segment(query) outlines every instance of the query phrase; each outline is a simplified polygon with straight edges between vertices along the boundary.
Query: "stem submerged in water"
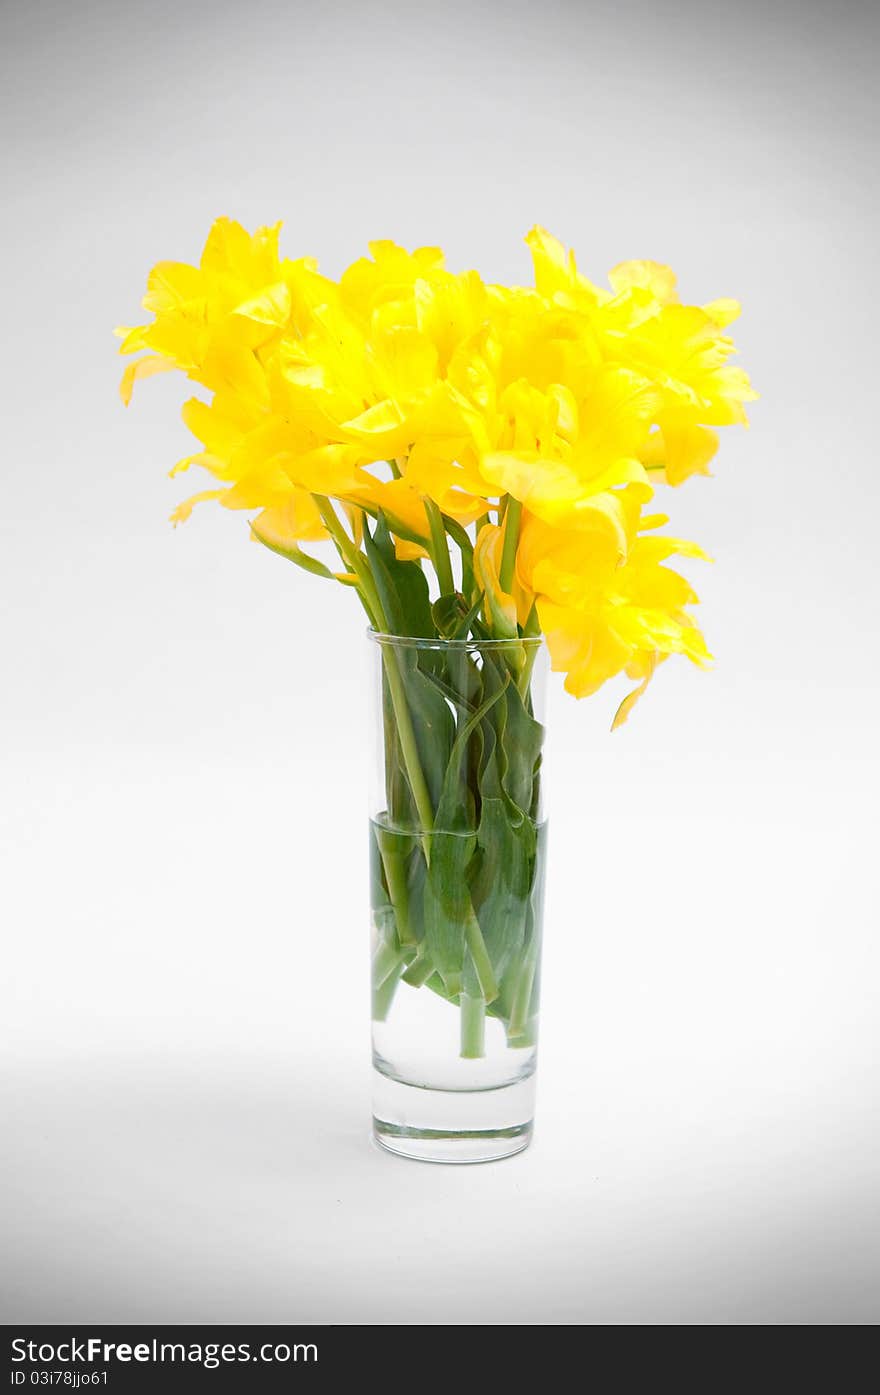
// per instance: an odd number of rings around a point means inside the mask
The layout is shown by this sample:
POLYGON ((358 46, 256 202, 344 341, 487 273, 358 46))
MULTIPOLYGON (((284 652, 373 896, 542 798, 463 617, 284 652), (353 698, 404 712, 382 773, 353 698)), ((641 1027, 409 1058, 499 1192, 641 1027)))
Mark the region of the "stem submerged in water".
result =
POLYGON ((525 1045, 530 1032, 530 1004, 537 965, 538 947, 537 938, 534 934, 525 950, 519 972, 515 984, 508 1026, 508 1040, 511 1045, 525 1045))
POLYGON ((375 1021, 386 1021, 389 1012, 401 978, 404 967, 403 962, 398 962, 391 974, 380 984, 373 987, 372 1004, 372 1016, 375 1021))
POLYGON ((468 917, 465 934, 467 945, 470 953, 485 1003, 491 1002, 498 997, 498 986, 494 973, 490 957, 476 916, 471 912, 468 917))
POLYGON ((485 999, 472 996, 463 992, 460 996, 461 1056, 468 1059, 479 1059, 485 1055, 485 999))
POLYGON ((402 754, 410 787, 419 817, 426 862, 430 861, 430 834, 434 824, 433 807, 419 758, 414 728, 396 655, 389 644, 383 647, 383 660, 396 721, 402 754))

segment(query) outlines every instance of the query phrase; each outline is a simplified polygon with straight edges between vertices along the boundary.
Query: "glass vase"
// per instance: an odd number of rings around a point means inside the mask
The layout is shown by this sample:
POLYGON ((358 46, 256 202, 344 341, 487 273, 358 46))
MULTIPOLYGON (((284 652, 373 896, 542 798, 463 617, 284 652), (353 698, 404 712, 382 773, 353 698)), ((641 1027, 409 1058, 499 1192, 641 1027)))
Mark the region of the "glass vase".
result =
POLYGON ((424 1161, 463 1163, 490 1161, 519 1152, 530 1143, 533 1128, 546 833, 542 793, 546 653, 539 639, 471 640, 406 638, 369 633, 375 707, 375 774, 370 817, 370 866, 372 959, 373 1128, 376 1141, 388 1151, 424 1161))

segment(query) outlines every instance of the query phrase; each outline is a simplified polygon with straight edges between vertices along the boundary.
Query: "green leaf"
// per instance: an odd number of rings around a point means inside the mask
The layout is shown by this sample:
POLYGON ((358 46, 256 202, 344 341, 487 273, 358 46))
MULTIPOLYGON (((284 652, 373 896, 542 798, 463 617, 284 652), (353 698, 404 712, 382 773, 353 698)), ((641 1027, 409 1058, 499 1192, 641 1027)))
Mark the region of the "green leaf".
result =
POLYGON ((398 828, 418 828, 418 818, 415 804, 409 784, 387 677, 383 672, 383 710, 386 802, 390 824, 398 828))
POLYGON ((473 622, 478 615, 483 599, 482 592, 470 607, 464 596, 458 593, 454 595, 442 596, 432 605, 432 619, 439 634, 445 638, 456 640, 466 639, 469 635, 473 622))
POLYGON ((537 783, 545 734, 544 728, 528 710, 515 684, 509 683, 506 694, 506 707, 505 752, 507 759, 507 770, 502 782, 507 794, 524 813, 531 815, 537 804, 537 783))
POLYGON ((471 739, 480 740, 481 723, 494 705, 504 696, 504 686, 500 686, 459 727, 448 762, 430 843, 430 859, 424 897, 424 931, 431 957, 451 997, 460 992, 466 943, 470 948, 478 971, 482 968, 482 994, 488 1002, 497 995, 497 985, 494 981, 470 898, 468 870, 476 845, 473 823, 475 813, 473 796, 462 778, 471 739))
POLYGON ((484 599, 484 593, 480 591, 473 604, 467 612, 461 619, 451 637, 454 639, 464 639, 468 638, 474 621, 478 615, 484 599))
POLYGON ((456 520, 444 514, 443 519, 445 528, 450 537, 455 541, 463 553, 469 553, 472 557, 473 549, 473 544, 465 528, 456 520))
POLYGON ((374 839, 380 855, 383 878, 382 883, 393 911, 396 924, 398 941, 401 947, 414 945, 418 938, 418 928, 411 916, 409 879, 407 867, 413 851, 415 841, 412 835, 404 834, 388 826, 386 821, 378 819, 373 822, 374 839))
POLYGON ((503 696, 509 684, 509 674, 503 683, 486 697, 479 707, 459 726, 449 759, 435 819, 435 828, 469 832, 473 827, 472 809, 464 808, 461 797, 461 775, 468 752, 468 747, 472 738, 479 740, 482 721, 503 696))
POLYGON ((501 782, 496 734, 491 728, 484 731, 485 755, 480 775, 481 813, 477 837, 477 852, 471 894, 483 937, 497 978, 502 979, 510 964, 520 952, 525 938, 530 894, 534 872, 535 830, 532 823, 504 792, 501 782))
MULTIPOLYGON (((527 693, 525 702, 514 682, 506 682, 505 703, 494 710, 493 723, 498 740, 498 763, 501 782, 505 794, 525 816, 533 816, 537 808, 538 775, 545 733, 544 728, 529 711, 530 699, 527 693)), ((505 646, 486 654, 483 676, 484 686, 492 687, 511 676, 505 660, 505 646)))
POLYGON ((444 523, 447 532, 460 549, 462 569, 462 591, 467 596, 471 596, 474 588, 473 553, 473 543, 465 529, 460 523, 444 515, 444 523))
POLYGON ((431 837, 431 859, 424 889, 424 934, 432 960, 451 997, 460 992, 468 917, 473 915, 468 887, 467 870, 476 842, 476 835, 438 832, 431 837))
MULTIPOLYGON (((447 702, 421 668, 440 662, 429 650, 419 650, 417 646, 395 646, 395 661, 399 669, 412 719, 418 754, 433 806, 437 806, 454 738, 455 724, 447 702)), ((427 581, 418 562, 402 562, 397 557, 384 517, 381 513, 373 534, 365 526, 364 543, 374 580, 391 634, 413 638, 435 637, 427 581)), ((386 750, 393 748, 401 770, 405 770, 396 732, 391 732, 394 721, 393 712, 386 722, 386 750)), ((401 794, 397 805, 406 807, 408 802, 401 794)), ((407 827, 418 826, 410 816, 407 827)))
POLYGON ((302 551, 295 542, 284 544, 272 542, 262 535, 252 520, 250 526, 253 537, 268 550, 292 562, 309 573, 327 579, 342 581, 346 584, 357 584, 345 574, 335 573, 319 560, 302 551))
POLYGON ((462 692, 460 687, 452 685, 443 672, 429 672, 424 675, 453 707, 466 718, 475 711, 473 695, 479 692, 479 675, 475 675, 476 687, 471 687, 469 691, 462 692))
POLYGON ((397 557, 384 515, 380 512, 373 534, 364 526, 364 545, 390 633, 402 636, 429 638, 434 636, 428 583, 420 564, 415 561, 401 561, 397 557))
POLYGON ((445 638, 451 638, 460 622, 464 607, 464 602, 460 596, 454 594, 441 596, 433 604, 431 608, 432 619, 439 635, 445 638))

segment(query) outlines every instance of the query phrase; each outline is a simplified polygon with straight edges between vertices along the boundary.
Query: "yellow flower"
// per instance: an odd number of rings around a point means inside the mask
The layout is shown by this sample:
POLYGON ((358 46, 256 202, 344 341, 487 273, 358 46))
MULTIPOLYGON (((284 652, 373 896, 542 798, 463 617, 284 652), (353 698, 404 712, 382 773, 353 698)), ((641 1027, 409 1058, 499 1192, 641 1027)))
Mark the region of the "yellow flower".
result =
POLYGON ((390 306, 399 324, 415 324, 414 288, 417 282, 444 267, 443 252, 438 248, 420 248, 410 253, 390 240, 369 242, 370 258, 360 258, 346 270, 339 281, 343 307, 367 331, 377 316, 382 321, 390 306))
POLYGON ((549 299, 557 298, 564 303, 569 303, 588 312, 608 297, 578 272, 574 252, 565 250, 561 243, 540 226, 535 226, 525 238, 532 253, 534 267, 535 285, 538 291, 549 299))
POLYGON ((253 521, 252 526, 259 540, 279 548, 294 542, 320 540, 326 537, 326 530, 312 495, 303 489, 295 488, 280 497, 279 502, 274 505, 262 508, 253 521))
MULTIPOLYGON (((149 348, 165 367, 178 367, 197 378, 212 348, 224 343, 254 350, 273 338, 285 324, 290 310, 290 292, 281 275, 277 244, 280 225, 260 229, 252 236, 231 219, 217 219, 209 235, 198 268, 182 263, 160 262, 151 270, 143 306, 156 317, 152 324, 121 331, 123 355, 149 348)), ((127 402, 135 379, 159 368, 145 370, 134 365, 123 378, 122 395, 127 402)))
POLYGON ((665 564, 673 555, 702 556, 698 548, 653 532, 666 518, 645 513, 655 489, 708 471, 722 426, 745 422, 745 404, 755 397, 745 373, 730 362, 735 346, 725 330, 738 314, 737 302, 721 298, 701 307, 681 303, 672 269, 647 259, 621 262, 610 271, 606 289, 582 276, 573 254, 540 226, 529 232, 534 286, 487 285, 475 271, 449 272, 439 248, 407 249, 378 240, 334 282, 310 258, 280 259, 277 225, 250 233, 229 219, 218 219, 197 266, 161 261, 150 274, 144 304, 152 321, 123 333, 122 354, 141 354, 125 370, 120 391, 127 403, 135 381, 177 367, 206 391, 185 404, 182 416, 201 447, 178 463, 172 474, 199 465, 213 481, 174 510, 179 522, 203 499, 251 512, 254 537, 308 569, 361 587, 365 520, 384 516, 400 557, 436 562, 438 542, 479 522, 462 585, 482 597, 483 624, 509 639, 537 616, 570 692, 583 696, 622 671, 638 684, 617 710, 616 724, 624 721, 660 663, 675 652, 703 665, 710 656, 688 608, 696 599, 687 581, 665 564), (336 574, 299 550, 299 542, 328 540, 331 534, 345 557, 345 572, 336 574), (349 532, 347 541, 335 527, 331 506, 349 532))
POLYGON ((718 437, 711 427, 746 422, 744 404, 756 398, 744 371, 726 362, 734 350, 733 341, 721 332, 740 312, 736 300, 722 299, 701 307, 679 304, 674 273, 667 267, 652 261, 623 261, 608 274, 613 294, 601 291, 578 274, 574 258, 542 229, 534 229, 527 239, 534 256, 536 286, 559 303, 568 303, 581 310, 604 360, 635 371, 653 384, 661 397, 652 418, 653 430, 639 452, 644 464, 674 486, 696 473, 708 473, 708 465, 717 450, 718 437))
MULTIPOLYGON (((642 679, 641 692, 660 661, 672 653, 683 654, 701 667, 711 660, 702 635, 686 608, 698 599, 687 580, 663 564, 673 554, 701 559, 706 556, 695 544, 636 531, 639 521, 635 509, 631 513, 631 537, 625 562, 620 560, 615 536, 598 525, 590 537, 579 531, 553 528, 530 515, 524 516, 516 569, 520 584, 536 593, 538 614, 548 643, 553 668, 566 673, 565 688, 578 697, 589 695, 620 671, 642 679)), ((633 694, 618 723, 625 719, 637 694, 633 694)))
POLYGON ((664 467, 666 481, 675 486, 694 473, 707 473, 708 463, 717 451, 718 439, 711 427, 747 423, 744 404, 756 398, 745 371, 726 362, 734 350, 733 340, 721 333, 718 322, 707 309, 673 304, 662 307, 655 316, 641 323, 629 338, 627 346, 629 361, 657 385, 662 395, 662 406, 656 417, 657 437, 650 442, 644 457, 647 463, 664 467))

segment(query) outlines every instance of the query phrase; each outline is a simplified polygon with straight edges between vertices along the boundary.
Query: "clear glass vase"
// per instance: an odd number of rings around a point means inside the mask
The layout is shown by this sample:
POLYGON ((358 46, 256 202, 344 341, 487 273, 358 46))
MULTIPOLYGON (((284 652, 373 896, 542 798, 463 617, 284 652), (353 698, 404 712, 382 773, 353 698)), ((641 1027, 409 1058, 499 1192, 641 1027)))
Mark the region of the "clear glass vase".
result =
POLYGON ((376 755, 370 825, 373 1057, 373 1125, 376 1141, 394 1154, 435 1162, 483 1162, 514 1154, 529 1145, 533 1128, 546 831, 542 792, 546 653, 539 639, 490 640, 412 639, 371 633, 376 755))

